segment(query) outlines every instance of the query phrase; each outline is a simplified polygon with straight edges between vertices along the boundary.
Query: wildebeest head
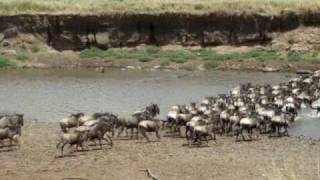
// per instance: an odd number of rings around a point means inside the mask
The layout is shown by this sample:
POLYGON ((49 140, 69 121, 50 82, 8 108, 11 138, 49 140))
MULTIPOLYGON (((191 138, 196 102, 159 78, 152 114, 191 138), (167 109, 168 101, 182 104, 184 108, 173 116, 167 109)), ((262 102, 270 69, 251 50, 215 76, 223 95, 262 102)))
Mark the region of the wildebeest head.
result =
POLYGON ((77 119, 85 115, 83 114, 85 113, 78 113, 74 114, 71 114, 71 117, 73 117, 77 119))
POLYGON ((24 117, 23 119, 24 115, 25 114, 16 114, 16 115, 18 119, 18 124, 21 126, 25 125, 24 124, 24 117))
POLYGON ((146 110, 149 114, 150 113, 151 116, 153 117, 160 113, 160 110, 157 104, 152 104, 148 106, 147 105, 146 110))

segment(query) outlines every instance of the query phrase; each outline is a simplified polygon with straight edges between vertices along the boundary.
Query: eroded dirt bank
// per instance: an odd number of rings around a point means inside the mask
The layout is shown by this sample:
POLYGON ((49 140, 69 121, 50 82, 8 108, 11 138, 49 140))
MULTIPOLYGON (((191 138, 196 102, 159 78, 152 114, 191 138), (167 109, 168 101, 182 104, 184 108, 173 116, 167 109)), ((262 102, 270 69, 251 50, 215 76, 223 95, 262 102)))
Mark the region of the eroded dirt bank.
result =
POLYGON ((99 15, 32 15, 0 16, 0 32, 5 39, 14 36, 16 31, 27 33, 36 34, 41 37, 51 46, 58 50, 77 50, 82 49, 90 45, 95 45, 102 48, 111 47, 121 47, 136 46, 140 44, 166 45, 171 44, 177 44, 187 46, 205 46, 233 44, 237 45, 246 44, 259 44, 269 42, 273 37, 273 33, 280 33, 295 29, 300 26, 316 26, 320 25, 320 13, 311 12, 304 14, 296 14, 292 12, 283 12, 281 16, 242 14, 230 14, 218 13, 203 15, 179 14, 170 13, 153 15, 143 14, 121 14, 99 15))
POLYGON ((298 69, 318 69, 320 65, 320 32, 319 28, 320 22, 320 13, 313 12, 301 14, 285 11, 278 16, 238 13, 231 14, 223 13, 205 14, 207 15, 165 13, 161 14, 116 14, 94 15, 30 15, 0 16, 0 68, 11 64, 16 67, 55 68, 89 68, 103 67, 137 69, 164 69, 175 70, 179 69, 194 70, 214 69, 229 70, 260 70, 266 67, 274 71, 294 71, 298 69), (110 59, 110 53, 105 57, 106 52, 95 52, 86 58, 81 58, 81 52, 91 47, 97 47, 102 50, 113 49, 121 55, 126 51, 130 54, 121 58, 114 56, 110 59), (207 55, 207 59, 219 60, 215 62, 204 61, 199 55, 204 55, 198 52, 202 49, 205 54, 207 49, 212 50, 219 54, 228 53, 221 59, 227 59, 220 61, 219 55, 211 54, 207 55), (144 51, 148 51, 148 47, 157 47, 152 49, 168 51, 162 54, 165 59, 151 57, 150 54, 143 54, 144 51), (258 60, 257 56, 263 57, 256 53, 265 53, 264 61, 258 60), (139 51, 138 58, 134 51, 139 51), (244 58, 241 53, 248 53, 244 58))
MULTIPOLYGON (((234 138, 218 136, 217 142, 210 141, 209 147, 195 147, 191 148, 184 146, 185 142, 185 138, 177 138, 163 137, 161 142, 141 143, 137 140, 115 139, 115 145, 110 149, 108 145, 104 145, 102 150, 94 146, 90 146, 90 151, 76 152, 70 156, 63 158, 55 158, 56 153, 55 148, 58 138, 59 128, 57 123, 29 123, 23 129, 23 135, 20 148, 13 151, 6 151, 8 148, 0 148, 0 159, 1 163, 0 174, 1 179, 5 180, 22 179, 55 179, 80 178, 93 180, 96 179, 125 179, 130 180, 149 179, 143 170, 148 168, 160 179, 172 180, 185 179, 220 179, 224 180, 237 179, 268 180, 281 179, 297 179, 314 180, 319 178, 319 155, 320 145, 317 141, 305 140, 301 140, 292 137, 286 138, 274 138, 260 137, 260 140, 249 142, 241 142, 235 143, 234 138)), ((151 136, 153 140, 156 137, 151 136)))

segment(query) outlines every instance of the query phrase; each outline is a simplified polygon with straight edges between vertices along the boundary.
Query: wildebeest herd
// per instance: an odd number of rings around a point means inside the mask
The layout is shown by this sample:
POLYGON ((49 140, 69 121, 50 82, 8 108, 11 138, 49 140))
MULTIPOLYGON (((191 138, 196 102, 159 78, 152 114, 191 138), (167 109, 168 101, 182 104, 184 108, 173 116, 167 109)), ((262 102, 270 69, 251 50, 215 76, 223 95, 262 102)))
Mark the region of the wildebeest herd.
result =
MULTIPOLYGON (((240 141, 239 136, 244 140, 252 140, 254 135, 258 138, 260 134, 277 137, 288 135, 288 129, 295 120, 298 114, 299 109, 308 105, 320 112, 320 106, 315 107, 311 104, 320 97, 320 71, 316 71, 310 74, 291 79, 288 82, 275 85, 266 84, 262 85, 242 84, 232 90, 227 94, 220 94, 215 97, 207 97, 198 103, 194 102, 184 105, 173 105, 169 111, 165 120, 161 120, 155 117, 160 113, 159 105, 155 104, 148 105, 144 110, 135 112, 129 117, 121 117, 112 113, 95 113, 91 114, 77 113, 62 119, 59 122, 61 129, 60 139, 56 147, 63 157, 63 150, 66 145, 80 147, 83 149, 88 148, 86 144, 90 141, 94 142, 98 141, 100 148, 102 148, 102 141, 106 141, 110 146, 113 146, 112 137, 118 137, 125 131, 128 137, 130 132, 130 139, 134 138, 138 139, 140 134, 149 142, 150 142, 147 132, 154 132, 159 141, 160 139, 160 129, 167 129, 167 136, 185 136, 189 145, 197 144, 201 145, 203 141, 215 140, 217 134, 235 137, 235 141, 240 141)), ((0 114, 0 142, 3 146, 3 140, 9 139, 10 146, 12 142, 18 143, 19 136, 21 136, 21 130, 23 123, 23 114, 0 114)))

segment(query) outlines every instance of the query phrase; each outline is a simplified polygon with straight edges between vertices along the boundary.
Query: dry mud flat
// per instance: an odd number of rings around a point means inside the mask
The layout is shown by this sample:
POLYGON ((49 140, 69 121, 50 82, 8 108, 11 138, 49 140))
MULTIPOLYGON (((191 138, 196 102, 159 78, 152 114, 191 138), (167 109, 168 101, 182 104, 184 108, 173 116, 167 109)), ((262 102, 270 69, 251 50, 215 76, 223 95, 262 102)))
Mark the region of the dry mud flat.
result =
POLYGON ((30 123, 23 128, 23 135, 20 148, 10 151, 6 148, 0 148, 0 160, 1 164, 0 173, 0 180, 13 179, 81 179, 144 180, 150 179, 144 170, 150 169, 153 174, 162 180, 185 179, 220 179, 224 180, 231 179, 250 179, 259 180, 270 179, 311 180, 320 178, 319 159, 320 161, 320 143, 314 140, 300 139, 291 137, 281 138, 272 138, 262 137, 258 140, 250 142, 241 142, 235 143, 234 138, 218 136, 217 142, 210 141, 209 147, 194 147, 190 148, 184 145, 186 143, 184 138, 175 138, 163 137, 160 142, 146 143, 136 140, 115 139, 115 144, 112 149, 106 144, 101 151, 98 147, 90 146, 90 151, 75 152, 71 155, 64 158, 55 158, 57 153, 55 148, 58 138, 59 128, 57 123, 30 123))

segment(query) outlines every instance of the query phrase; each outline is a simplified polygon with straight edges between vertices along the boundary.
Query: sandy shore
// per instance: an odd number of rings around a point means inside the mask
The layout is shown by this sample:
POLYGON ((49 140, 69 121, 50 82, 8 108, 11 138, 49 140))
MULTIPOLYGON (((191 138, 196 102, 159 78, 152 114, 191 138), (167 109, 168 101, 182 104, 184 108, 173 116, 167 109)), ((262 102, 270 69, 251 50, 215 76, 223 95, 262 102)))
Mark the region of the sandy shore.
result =
MULTIPOLYGON (((58 140, 59 128, 57 123, 28 123, 23 129, 23 135, 20 142, 21 146, 16 148, 12 151, 8 151, 7 147, 0 148, 0 160, 1 164, 0 173, 1 180, 12 179, 98 179, 140 180, 150 179, 144 170, 148 169, 161 180, 188 179, 220 179, 224 180, 231 179, 245 179, 262 180, 289 179, 294 180, 298 179, 311 180, 320 178, 319 159, 320 161, 320 143, 314 140, 304 140, 292 137, 278 138, 270 138, 262 136, 260 139, 250 142, 240 142, 236 143, 232 137, 217 137, 217 142, 210 141, 209 147, 188 147, 184 138, 180 138, 162 137, 161 142, 143 143, 139 140, 129 140, 122 138, 114 138, 115 145, 111 149, 108 145, 104 145, 102 150, 95 146, 91 146, 89 151, 76 152, 64 158, 54 158, 57 154, 55 147, 58 140)), ((152 135, 152 139, 156 138, 152 135)))

